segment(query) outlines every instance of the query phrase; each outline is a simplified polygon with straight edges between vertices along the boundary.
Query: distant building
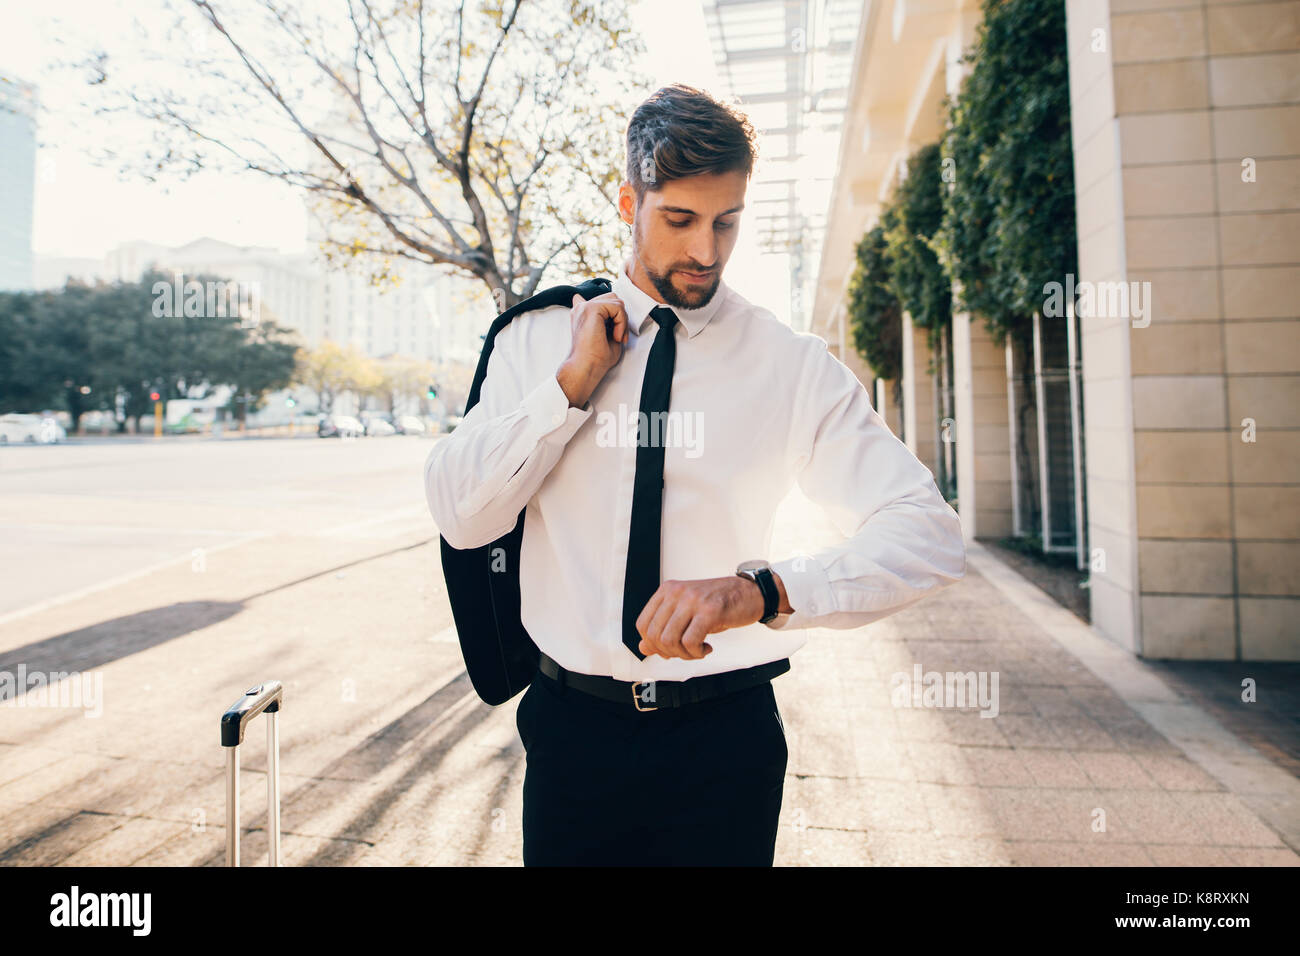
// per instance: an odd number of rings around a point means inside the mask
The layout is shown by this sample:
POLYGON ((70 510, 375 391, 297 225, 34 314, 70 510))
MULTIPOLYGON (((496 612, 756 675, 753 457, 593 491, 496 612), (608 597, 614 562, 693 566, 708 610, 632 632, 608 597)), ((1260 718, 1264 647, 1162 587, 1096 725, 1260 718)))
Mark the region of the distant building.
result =
POLYGON ((245 284, 280 325, 296 330, 310 343, 313 324, 320 311, 322 276, 314 269, 306 256, 285 255, 270 247, 239 246, 209 238, 203 238, 179 247, 166 247, 146 242, 128 242, 112 250, 105 259, 105 273, 110 280, 136 282, 150 269, 181 273, 185 280, 205 274, 245 284))
MULTIPOLYGON (((386 267, 395 279, 373 284, 367 270, 378 263, 358 261, 352 269, 329 268, 321 254, 318 267, 326 277, 320 327, 314 334, 318 340, 327 338, 344 345, 351 344, 367 355, 378 357, 399 355, 439 362, 476 363, 481 342, 478 336, 486 330, 495 314, 490 306, 482 311, 459 307, 458 291, 467 283, 438 267, 394 256, 386 267)), ((327 244, 327 229, 314 215, 309 220, 307 243, 317 250, 327 244)))
POLYGON ((330 339, 344 345, 352 344, 364 354, 379 357, 395 354, 437 361, 439 356, 434 305, 429 298, 437 292, 434 277, 420 266, 398 269, 401 280, 382 289, 371 284, 367 276, 335 270, 324 275, 323 307, 319 314, 319 326, 312 331, 314 340, 330 339))
POLYGON ((495 305, 486 294, 480 281, 462 277, 441 281, 430 294, 435 299, 433 324, 437 353, 449 362, 476 367, 483 345, 483 339, 497 313, 495 305))
POLYGON ((425 265, 398 264, 393 267, 400 281, 383 288, 374 286, 364 274, 329 270, 312 255, 288 255, 269 247, 239 246, 206 237, 177 248, 141 241, 126 242, 111 251, 97 270, 81 260, 47 260, 41 262, 47 287, 60 287, 68 277, 101 276, 110 281, 137 282, 150 268, 169 273, 180 272, 185 280, 205 273, 249 285, 278 324, 296 330, 306 345, 315 346, 326 340, 353 346, 371 358, 398 355, 438 362, 476 363, 482 338, 494 315, 490 302, 481 309, 460 306, 451 288, 454 280, 425 265))
POLYGON ((101 258, 49 256, 37 254, 34 258, 34 288, 38 290, 55 290, 63 288, 70 280, 90 285, 105 277, 105 261, 101 258))
POLYGON ((0 74, 0 206, 0 290, 27 290, 33 287, 34 277, 32 244, 33 206, 35 170, 37 90, 34 86, 0 74))

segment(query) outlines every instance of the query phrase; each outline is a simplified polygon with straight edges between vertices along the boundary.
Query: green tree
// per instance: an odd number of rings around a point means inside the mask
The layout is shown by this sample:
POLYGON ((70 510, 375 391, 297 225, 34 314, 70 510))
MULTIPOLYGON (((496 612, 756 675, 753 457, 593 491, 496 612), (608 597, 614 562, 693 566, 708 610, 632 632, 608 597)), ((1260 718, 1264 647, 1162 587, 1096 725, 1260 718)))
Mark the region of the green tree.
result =
POLYGON ((176 315, 174 309, 158 309, 154 283, 164 277, 152 274, 135 283, 84 285, 70 283, 63 290, 0 295, 0 409, 30 411, 59 406, 70 413, 74 429, 85 410, 98 409, 116 413, 119 402, 124 406, 118 429, 154 410, 150 392, 156 389, 164 401, 179 397, 201 397, 218 385, 230 385, 259 396, 290 382, 295 346, 286 330, 265 319, 252 328, 242 328, 240 316, 176 315))
POLYGON ((314 348, 300 348, 296 354, 296 365, 292 380, 311 389, 318 395, 321 412, 329 414, 337 397, 346 392, 354 393, 359 403, 381 385, 382 377, 375 362, 352 345, 342 346, 331 340, 326 340, 314 348))
POLYGON ((381 382, 376 391, 390 415, 397 415, 399 406, 406 404, 411 399, 419 400, 425 396, 428 386, 436 380, 437 374, 435 364, 431 361, 403 356, 394 356, 380 361, 381 382))
POLYGON ((1032 355, 1032 320, 1044 303, 1044 286, 1077 272, 1076 229, 1065 8, 1062 0, 983 0, 983 18, 967 60, 973 67, 950 106, 949 127, 943 142, 943 159, 953 175, 937 244, 962 308, 981 316, 998 346, 1010 340, 1015 366, 1020 370, 1017 457, 1023 467, 1018 485, 1031 528, 1039 519, 1036 465, 1029 446, 1035 400, 1032 355))
POLYGON ((368 407, 368 398, 383 398, 384 378, 380 362, 357 351, 348 366, 348 371, 344 381, 345 389, 354 395, 359 409, 368 407))
POLYGON ((983 18, 967 60, 974 65, 950 107, 949 128, 941 152, 953 174, 937 245, 949 274, 960 286, 959 307, 982 315, 999 345, 1010 331, 1022 339, 1034 313, 1042 307, 1044 284, 1077 272, 1074 186, 1064 2, 1060 0, 983 0, 983 18))
POLYGON ((255 326, 239 329, 240 340, 236 348, 230 350, 217 368, 221 383, 229 386, 233 389, 232 403, 237 410, 237 418, 243 422, 249 412, 254 412, 263 407, 267 396, 272 392, 289 387, 293 381, 295 366, 295 356, 299 348, 296 333, 275 323, 264 307, 261 319, 255 326))
POLYGON ((878 376, 897 383, 901 374, 901 325, 902 309, 894 291, 891 275, 885 230, 893 221, 886 216, 882 222, 866 233, 856 246, 854 267, 847 290, 848 321, 854 347, 878 376))
POLYGON ((111 295, 104 286, 88 286, 73 282, 61 289, 27 293, 11 293, 0 296, 0 411, 33 412, 48 408, 61 408, 69 412, 73 431, 77 428, 80 416, 91 409, 112 410, 114 398, 110 380, 106 378, 99 334, 105 299, 111 295))
POLYGON ((343 348, 331 340, 325 340, 319 346, 312 348, 300 348, 295 355, 294 382, 304 385, 316 394, 320 413, 329 414, 337 397, 346 387, 346 366, 350 358, 343 348))
POLYGON ((39 368, 45 347, 41 339, 44 318, 50 307, 41 297, 28 293, 0 293, 0 412, 28 412, 49 405, 55 395, 53 383, 39 368))
POLYGON ((932 350, 937 353, 939 339, 951 322, 951 286, 948 276, 935 253, 934 238, 942 222, 946 184, 942 181, 940 149, 938 143, 920 148, 908 161, 906 178, 896 187, 890 203, 892 213, 885 237, 891 286, 902 309, 910 314, 913 324, 927 331, 927 339, 932 350))

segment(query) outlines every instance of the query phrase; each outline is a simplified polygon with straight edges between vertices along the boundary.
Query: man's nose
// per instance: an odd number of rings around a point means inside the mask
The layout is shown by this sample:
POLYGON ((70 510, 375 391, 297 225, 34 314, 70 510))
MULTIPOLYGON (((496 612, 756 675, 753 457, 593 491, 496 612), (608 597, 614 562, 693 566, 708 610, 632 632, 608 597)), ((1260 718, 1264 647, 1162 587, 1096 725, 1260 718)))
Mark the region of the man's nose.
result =
POLYGON ((692 236, 692 240, 687 250, 688 257, 703 269, 712 269, 716 263, 717 253, 717 241, 711 228, 706 231, 701 231, 692 236))

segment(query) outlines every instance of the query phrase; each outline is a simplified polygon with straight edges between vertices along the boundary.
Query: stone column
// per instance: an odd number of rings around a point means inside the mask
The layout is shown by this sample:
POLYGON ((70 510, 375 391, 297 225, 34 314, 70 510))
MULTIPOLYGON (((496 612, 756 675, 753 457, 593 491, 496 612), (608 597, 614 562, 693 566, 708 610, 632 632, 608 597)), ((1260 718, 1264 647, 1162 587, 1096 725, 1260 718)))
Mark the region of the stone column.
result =
MULTIPOLYGON (((1004 353, 994 343, 982 320, 965 312, 954 312, 952 320, 953 408, 954 423, 950 431, 956 442, 957 506, 966 539, 1003 537, 1011 533, 1011 493, 1006 380, 1004 353)), ((969 67, 961 58, 973 40, 979 10, 964 11, 948 42, 946 84, 948 94, 955 96, 969 67)), ((960 297, 960 287, 954 288, 954 300, 960 297)))
POLYGON ((1106 636, 1148 658, 1299 660, 1300 656, 1300 417, 1300 333, 1296 295, 1300 278, 1300 2, 1226 3, 1197 0, 1067 0, 1067 18, 1079 244, 1079 284, 1094 283, 1095 315, 1080 306, 1093 622, 1106 636))
POLYGON ((935 404, 934 383, 930 365, 936 358, 928 344, 926 330, 913 326, 909 312, 904 312, 902 324, 902 363, 904 439, 909 450, 935 474, 938 470, 938 410, 935 404))

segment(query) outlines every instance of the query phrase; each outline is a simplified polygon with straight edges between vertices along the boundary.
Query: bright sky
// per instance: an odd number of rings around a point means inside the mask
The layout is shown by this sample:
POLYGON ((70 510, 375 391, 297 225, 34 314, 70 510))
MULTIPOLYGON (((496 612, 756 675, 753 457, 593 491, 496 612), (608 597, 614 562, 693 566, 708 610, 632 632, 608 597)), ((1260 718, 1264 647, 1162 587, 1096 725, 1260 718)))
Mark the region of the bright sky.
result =
MULTIPOLYGON (((0 13, 6 29, 0 33, 0 73, 38 84, 43 107, 39 126, 33 244, 37 255, 99 257, 121 242, 137 239, 177 246, 205 235, 238 244, 272 246, 284 252, 305 252, 307 221, 299 192, 261 177, 202 173, 186 181, 121 179, 113 169, 94 165, 86 151, 95 145, 88 130, 69 120, 69 106, 80 97, 85 86, 75 73, 52 66, 60 58, 70 58, 97 39, 111 50, 114 37, 124 37, 133 17, 147 19, 152 8, 162 17, 163 0, 44 0, 38 5, 0 0, 0 13)), ((679 80, 720 94, 699 0, 633 0, 633 15, 649 52, 644 68, 660 85, 679 80)), ((784 257, 759 256, 755 228, 742 219, 741 237, 726 271, 726 280, 748 298, 788 319, 788 276, 784 257)))

